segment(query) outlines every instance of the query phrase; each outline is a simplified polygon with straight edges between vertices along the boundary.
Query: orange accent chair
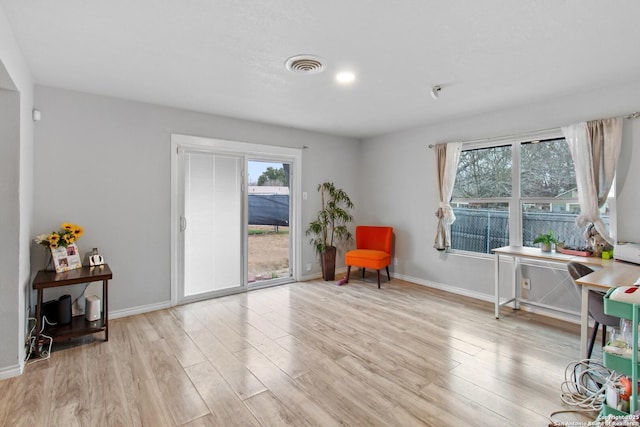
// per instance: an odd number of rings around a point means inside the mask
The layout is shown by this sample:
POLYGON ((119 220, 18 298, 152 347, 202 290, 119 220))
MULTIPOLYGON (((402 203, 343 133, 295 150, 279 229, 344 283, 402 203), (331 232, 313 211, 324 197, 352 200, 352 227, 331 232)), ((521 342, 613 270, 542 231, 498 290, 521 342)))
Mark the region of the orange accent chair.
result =
POLYGON ((345 263, 348 267, 346 281, 348 283, 350 274, 351 266, 362 267, 362 276, 364 279, 365 273, 365 269, 369 268, 377 270, 377 280, 378 288, 380 288, 380 269, 385 268, 387 273, 388 279, 390 282, 390 276, 388 267, 391 262, 391 254, 393 235, 393 228, 384 226, 356 226, 356 249, 349 251, 345 254, 345 263))

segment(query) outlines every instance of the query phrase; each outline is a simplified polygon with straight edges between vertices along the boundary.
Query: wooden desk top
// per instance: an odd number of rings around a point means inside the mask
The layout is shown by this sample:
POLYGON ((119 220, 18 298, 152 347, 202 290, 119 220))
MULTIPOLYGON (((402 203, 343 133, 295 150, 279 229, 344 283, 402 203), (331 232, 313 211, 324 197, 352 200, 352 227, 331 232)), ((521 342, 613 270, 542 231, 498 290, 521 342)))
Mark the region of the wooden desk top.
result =
POLYGON ((621 261, 615 261, 603 268, 580 278, 575 281, 579 284, 595 287, 600 287, 605 290, 611 287, 624 286, 632 286, 640 277, 640 265, 638 265, 621 261))
POLYGON ((498 253, 502 255, 508 255, 553 262, 565 263, 574 262, 598 266, 606 266, 613 262, 611 260, 603 260, 602 258, 594 257, 586 257, 564 254, 553 251, 549 252, 543 252, 540 248, 517 246, 506 246, 494 249, 493 250, 494 253, 498 253))
POLYGON ((58 273, 51 271, 39 270, 33 282, 33 289, 41 289, 80 283, 85 283, 112 279, 112 273, 108 265, 105 264, 100 266, 84 266, 78 269, 70 270, 66 272, 58 273))

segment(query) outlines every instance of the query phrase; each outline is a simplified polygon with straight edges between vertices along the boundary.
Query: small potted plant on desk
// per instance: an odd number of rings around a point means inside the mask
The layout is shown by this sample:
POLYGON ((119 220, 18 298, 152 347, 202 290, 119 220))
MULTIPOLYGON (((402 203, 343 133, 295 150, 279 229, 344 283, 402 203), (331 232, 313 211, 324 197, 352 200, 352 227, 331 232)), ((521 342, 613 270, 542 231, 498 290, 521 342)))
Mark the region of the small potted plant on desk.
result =
POLYGON ((557 242, 557 240, 554 235, 553 230, 550 230, 549 233, 541 234, 537 236, 533 242, 535 244, 540 244, 541 251, 546 252, 551 252, 551 245, 557 242))

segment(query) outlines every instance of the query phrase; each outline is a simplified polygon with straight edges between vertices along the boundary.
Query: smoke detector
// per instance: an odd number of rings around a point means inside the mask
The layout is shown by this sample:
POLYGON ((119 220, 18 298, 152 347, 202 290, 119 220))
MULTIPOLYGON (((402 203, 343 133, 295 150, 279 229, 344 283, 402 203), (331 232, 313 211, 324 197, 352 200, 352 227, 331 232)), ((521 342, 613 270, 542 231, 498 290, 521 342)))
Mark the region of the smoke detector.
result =
POLYGON ((306 74, 315 74, 320 72, 323 70, 324 66, 321 58, 313 55, 297 55, 289 58, 285 63, 286 68, 290 71, 295 73, 306 74))
POLYGON ((436 85, 434 86, 433 86, 430 93, 432 98, 436 101, 439 97, 442 89, 440 85, 436 85))

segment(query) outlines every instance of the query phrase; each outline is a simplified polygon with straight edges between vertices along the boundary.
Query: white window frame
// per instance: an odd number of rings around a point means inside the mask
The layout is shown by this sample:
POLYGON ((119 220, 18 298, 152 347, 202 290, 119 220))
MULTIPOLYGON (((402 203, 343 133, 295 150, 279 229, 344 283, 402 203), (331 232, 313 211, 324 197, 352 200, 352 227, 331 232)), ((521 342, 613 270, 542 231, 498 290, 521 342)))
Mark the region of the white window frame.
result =
MULTIPOLYGON (((523 203, 551 203, 559 201, 554 198, 546 198, 520 197, 520 164, 521 144, 539 140, 565 139, 560 128, 548 130, 468 142, 462 144, 462 151, 489 148, 499 146, 511 145, 512 149, 511 181, 512 185, 512 193, 510 197, 472 199, 468 198, 453 198, 451 203, 508 203, 509 225, 509 245, 522 246, 523 242, 523 216, 522 207, 523 203)), ((481 257, 493 258, 493 255, 484 253, 451 248, 450 252, 481 257)), ((577 198, 561 199, 569 203, 579 203, 577 198)))

